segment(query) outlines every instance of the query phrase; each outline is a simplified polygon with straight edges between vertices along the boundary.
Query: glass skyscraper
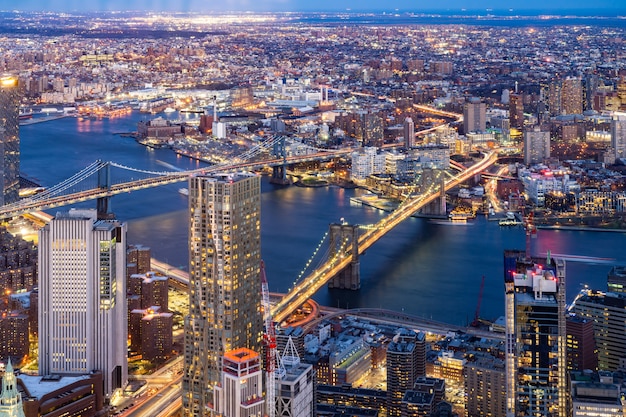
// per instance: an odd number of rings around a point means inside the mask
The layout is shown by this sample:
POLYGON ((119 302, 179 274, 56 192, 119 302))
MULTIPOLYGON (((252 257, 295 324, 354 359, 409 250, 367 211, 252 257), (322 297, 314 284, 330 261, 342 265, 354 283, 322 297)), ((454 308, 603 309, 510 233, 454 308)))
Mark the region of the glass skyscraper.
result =
POLYGON ((12 76, 2 76, 0 79, 0 194, 0 205, 10 204, 18 201, 19 197, 20 150, 19 127, 19 107, 21 94, 18 79, 12 76))
POLYGON ((260 178, 254 174, 244 173, 202 175, 191 177, 189 181, 189 215, 190 219, 189 240, 190 279, 189 288, 189 314, 185 319, 185 346, 183 384, 183 416, 208 416, 215 407, 214 386, 220 381, 221 359, 226 351, 241 348, 247 348, 260 353, 263 324, 261 312, 260 255, 260 178))
POLYGON ((507 417, 528 416, 565 417, 567 412, 566 348, 565 293, 565 262, 560 259, 529 259, 522 251, 505 251, 504 262, 505 270, 506 350, 505 357, 506 375, 507 417))

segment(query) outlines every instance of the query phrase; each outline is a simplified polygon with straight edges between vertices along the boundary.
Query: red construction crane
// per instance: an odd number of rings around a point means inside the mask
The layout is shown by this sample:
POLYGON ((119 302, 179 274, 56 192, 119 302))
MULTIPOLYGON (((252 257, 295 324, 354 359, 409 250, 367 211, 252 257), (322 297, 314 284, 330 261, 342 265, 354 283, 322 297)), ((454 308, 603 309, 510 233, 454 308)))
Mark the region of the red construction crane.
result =
POLYGON ((263 342, 266 347, 266 404, 267 416, 272 417, 276 416, 275 394, 277 362, 278 362, 277 351, 276 335, 271 313, 271 306, 269 300, 269 293, 268 284, 265 271, 264 262, 261 260, 260 273, 262 296, 262 304, 264 316, 265 328, 265 332, 263 336, 263 342))
POLYGON ((475 312, 474 319, 470 325, 473 327, 478 327, 480 323, 479 322, 479 317, 480 309, 482 301, 484 286, 485 280, 485 276, 483 275, 482 277, 478 298, 477 304, 475 312))

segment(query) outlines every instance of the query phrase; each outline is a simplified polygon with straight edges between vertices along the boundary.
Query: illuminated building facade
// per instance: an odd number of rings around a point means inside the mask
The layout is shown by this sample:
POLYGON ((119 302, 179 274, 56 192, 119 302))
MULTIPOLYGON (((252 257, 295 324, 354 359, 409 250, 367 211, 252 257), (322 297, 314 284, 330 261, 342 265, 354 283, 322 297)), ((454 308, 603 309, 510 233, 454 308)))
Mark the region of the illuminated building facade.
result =
POLYGON ((506 412, 505 372, 503 360, 492 357, 485 357, 471 362, 467 362, 464 368, 464 385, 466 396, 466 404, 465 404, 467 415, 471 417, 476 416, 492 417, 505 416, 506 412))
POLYGON ((18 365, 29 353, 29 316, 18 311, 0 311, 0 341, 0 360, 5 361, 11 357, 18 365))
POLYGON ((623 390, 619 384, 613 378, 613 373, 602 371, 597 373, 583 372, 571 372, 570 377, 571 381, 572 417, 620 417, 626 415, 626 402, 623 398, 623 390))
POLYGON ((622 158, 626 157, 626 112, 613 112, 611 119, 611 146, 615 153, 615 158, 622 158))
POLYGON ((607 279, 607 288, 609 292, 626 293, 626 267, 622 266, 614 266, 608 274, 607 279))
POLYGON ((403 135, 405 143, 405 148, 409 149, 415 146, 415 126, 411 117, 407 117, 403 124, 403 135))
POLYGON ((541 131, 536 127, 533 131, 524 131, 524 163, 527 165, 541 163, 546 159, 550 157, 550 132, 545 132, 541 131))
POLYGON ((506 417, 533 415, 538 416, 565 417, 567 409, 565 295, 565 262, 559 259, 547 259, 535 260, 527 258, 522 251, 505 251, 504 259, 505 273, 505 290, 506 343, 505 362, 507 379, 506 384, 506 417))
POLYGON ((510 127, 519 129, 523 129, 524 121, 523 106, 522 95, 518 94, 511 94, 509 101, 509 113, 510 127))
POLYGON ((302 363, 296 348, 290 336, 281 358, 281 363, 284 369, 284 373, 277 371, 276 388, 276 415, 283 417, 311 417, 314 412, 314 395, 315 373, 312 365, 302 363))
POLYGON ((426 350, 424 334, 406 330, 399 334, 393 337, 393 341, 388 345, 387 352, 387 392, 388 400, 387 404, 389 416, 402 416, 402 404, 405 393, 409 390, 413 389, 416 379, 420 376, 424 376, 426 372, 425 355, 426 350))
POLYGON ((561 110, 563 114, 582 114, 583 110, 583 91, 581 79, 574 77, 568 77, 562 81, 561 94, 561 110))
POLYGON ((39 371, 41 375, 64 374, 88 374, 96 370, 102 371, 105 395, 110 396, 116 389, 123 388, 127 382, 127 314, 125 301, 126 225, 116 220, 98 220, 96 210, 71 210, 64 213, 58 213, 39 233, 39 339, 39 371))
POLYGON ((598 366, 597 352, 594 334, 593 321, 591 320, 574 315, 567 317, 566 327, 567 331, 567 365, 568 371, 575 370, 596 370, 598 366))
POLYGON ((264 416, 265 404, 262 391, 263 378, 260 356, 255 352, 246 348, 240 348, 231 351, 225 352, 222 359, 223 369, 221 376, 222 381, 215 389, 216 402, 212 411, 223 417, 239 417, 264 416))
POLYGON ((614 371, 620 368, 620 358, 626 358, 626 294, 584 290, 574 301, 572 310, 577 316, 593 321, 595 339, 598 351, 598 370, 614 371))
POLYGON ((20 151, 19 124, 19 107, 21 95, 18 79, 12 76, 4 76, 0 78, 0 142, 2 145, 0 156, 0 169, 2 173, 0 177, 0 205, 15 203, 19 200, 20 151))
POLYGON ((470 132, 483 132, 486 128, 486 104, 479 101, 481 100, 477 98, 473 98, 463 106, 463 117, 464 133, 466 134, 470 132))
POLYGON ((260 310, 261 299, 260 270, 260 177, 245 172, 191 177, 189 181, 189 215, 190 219, 189 240, 190 277, 189 314, 185 319, 185 349, 183 383, 183 415, 188 416, 208 416, 215 403, 213 388, 220 380, 220 361, 225 352, 236 348, 245 347, 257 352, 261 350, 261 337, 263 326, 260 310))

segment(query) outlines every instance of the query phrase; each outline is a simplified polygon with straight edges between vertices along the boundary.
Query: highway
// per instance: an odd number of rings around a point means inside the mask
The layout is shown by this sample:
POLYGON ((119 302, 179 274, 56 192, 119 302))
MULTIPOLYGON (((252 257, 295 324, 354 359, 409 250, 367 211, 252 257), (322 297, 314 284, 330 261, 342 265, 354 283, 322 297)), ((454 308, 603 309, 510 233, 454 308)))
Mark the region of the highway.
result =
MULTIPOLYGON (((283 321, 327 282, 349 265, 352 260, 352 254, 349 249, 337 253, 300 282, 278 303, 273 307, 272 314, 275 321, 279 323, 283 321)), ((440 191, 440 184, 433 184, 426 192, 402 204, 394 211, 380 221, 372 228, 359 237, 358 246, 358 255, 361 255, 379 239, 396 226, 421 208, 438 198, 440 191)), ((483 160, 446 181, 444 185, 445 192, 487 169, 497 161, 497 153, 492 151, 484 156, 483 160)))

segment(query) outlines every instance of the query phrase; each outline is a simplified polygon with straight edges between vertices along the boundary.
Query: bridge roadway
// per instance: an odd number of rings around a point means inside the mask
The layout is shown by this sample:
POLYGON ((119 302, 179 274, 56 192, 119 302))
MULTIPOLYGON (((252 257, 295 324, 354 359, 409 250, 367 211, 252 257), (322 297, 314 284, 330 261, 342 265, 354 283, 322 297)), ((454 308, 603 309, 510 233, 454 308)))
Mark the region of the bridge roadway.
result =
POLYGON ((318 160, 330 159, 351 153, 355 150, 349 147, 348 149, 332 150, 304 155, 290 156, 285 159, 279 158, 258 161, 237 163, 228 165, 219 165, 187 171, 169 173, 158 176, 111 185, 109 188, 96 188, 64 195, 45 198, 36 196, 30 199, 23 200, 17 203, 0 207, 0 219, 10 218, 34 211, 41 210, 112 196, 118 194, 179 182, 186 181, 190 175, 201 173, 210 173, 241 170, 254 170, 269 166, 276 166, 284 163, 293 164, 318 160))
MULTIPOLYGON (((299 283, 282 299, 272 308, 272 315, 275 321, 279 323, 283 321, 327 282, 349 265, 352 260, 352 254, 350 250, 340 251, 306 277, 299 283)), ((358 241, 358 255, 361 255, 379 239, 396 226, 417 211, 436 199, 441 191, 439 184, 433 184, 426 192, 412 199, 405 202, 360 237, 358 241)), ((492 151, 484 155, 483 160, 447 180, 444 185, 445 192, 483 171, 497 161, 497 153, 492 151)))
MULTIPOLYGON (((187 171, 169 173, 154 177, 126 182, 112 185, 108 188, 96 188, 59 196, 53 196, 48 198, 42 197, 45 193, 21 201, 17 203, 0 207, 0 219, 12 218, 27 213, 86 201, 95 199, 108 197, 118 194, 185 181, 191 175, 199 173, 210 173, 224 171, 232 171, 244 169, 253 170, 269 166, 276 166, 284 164, 293 164, 318 160, 331 159, 335 157, 344 156, 353 152, 356 148, 346 148, 348 149, 332 150, 305 155, 292 156, 285 158, 277 158, 259 161, 236 163, 228 165, 219 165, 187 171)), ((413 105, 419 110, 447 117, 456 118, 457 122, 463 121, 463 115, 440 110, 429 106, 421 105, 413 105)), ((419 136, 434 131, 448 124, 444 123, 440 125, 416 132, 415 136, 419 136)), ((399 143, 382 146, 385 147, 395 147, 403 145, 399 143)))

